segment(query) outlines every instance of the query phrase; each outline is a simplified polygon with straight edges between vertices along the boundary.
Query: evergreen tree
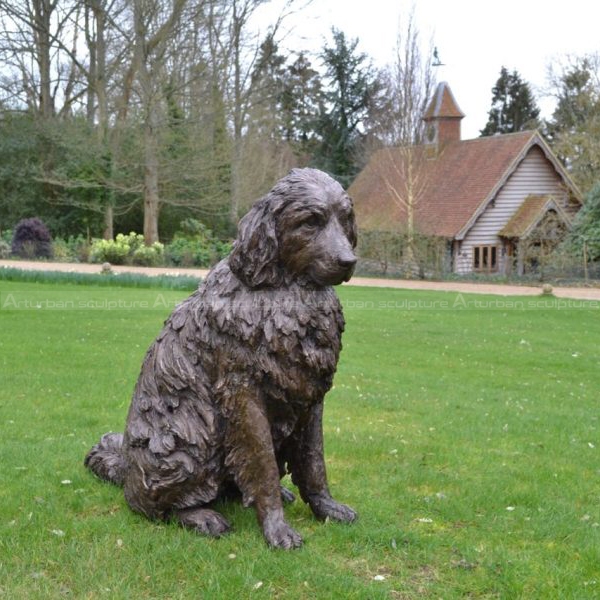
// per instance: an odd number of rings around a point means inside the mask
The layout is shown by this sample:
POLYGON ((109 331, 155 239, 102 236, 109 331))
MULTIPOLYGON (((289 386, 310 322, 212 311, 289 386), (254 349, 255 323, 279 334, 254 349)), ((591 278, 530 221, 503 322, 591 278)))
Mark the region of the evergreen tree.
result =
POLYGON ((588 118, 600 112, 600 104, 599 91, 594 82, 594 67, 590 58, 584 57, 562 73, 558 86, 557 105, 553 114, 554 130, 559 131, 573 130, 585 123, 588 118))
POLYGON ((310 61, 304 53, 300 53, 294 63, 288 66, 285 74, 280 106, 283 122, 282 137, 293 146, 296 153, 302 155, 307 155, 314 152, 316 140, 315 136, 316 118, 323 108, 324 99, 320 75, 312 66, 310 61))
POLYGON ((315 158, 315 166, 329 172, 345 185, 349 185, 357 171, 357 154, 362 136, 361 124, 367 119, 370 107, 372 106, 380 88, 378 79, 369 62, 366 54, 357 52, 358 39, 348 40, 343 32, 333 28, 333 45, 325 47, 321 55, 326 71, 326 78, 329 85, 325 93, 325 104, 319 118, 316 129, 320 142, 315 158))
POLYGON ((288 143, 297 155, 305 155, 314 151, 315 131, 317 117, 322 109, 324 100, 320 75, 312 66, 305 53, 300 53, 292 64, 286 64, 286 58, 278 52, 278 48, 270 37, 261 46, 256 68, 253 73, 255 95, 251 129, 255 132, 267 133, 278 143, 288 143))
POLYGON ((500 76, 492 90, 492 105, 488 115, 488 121, 485 127, 481 131, 481 136, 488 136, 500 133, 512 133, 538 127, 539 110, 529 84, 523 80, 515 69, 511 74, 503 65, 501 69, 500 76))
POLYGON ((284 88, 286 69, 286 57, 279 53, 278 46, 272 36, 268 35, 260 47, 252 77, 249 97, 248 115, 242 137, 236 141, 234 150, 237 160, 236 175, 241 184, 239 192, 239 213, 243 213, 255 199, 261 196, 271 187, 272 183, 289 171, 294 164, 292 152, 282 134, 285 122, 285 116, 282 110, 282 96, 284 88))
POLYGON ((568 241, 571 245, 571 249, 581 256, 584 254, 583 248, 585 243, 587 258, 592 261, 600 261, 600 182, 588 193, 583 207, 577 215, 571 232, 568 241))
POLYGON ((281 127, 278 122, 281 114, 280 108, 286 58, 279 52, 278 45, 272 35, 268 35, 260 47, 257 61, 252 74, 252 103, 254 110, 252 116, 252 126, 255 131, 270 136, 276 134, 281 127))

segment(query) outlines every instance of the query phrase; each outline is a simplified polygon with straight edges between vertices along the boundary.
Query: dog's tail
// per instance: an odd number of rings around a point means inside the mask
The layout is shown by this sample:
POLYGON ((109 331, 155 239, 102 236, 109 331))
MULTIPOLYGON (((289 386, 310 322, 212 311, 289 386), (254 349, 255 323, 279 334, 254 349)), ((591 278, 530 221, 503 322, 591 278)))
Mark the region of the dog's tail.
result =
POLYGON ((84 465, 90 469, 95 475, 104 480, 120 486, 124 484, 127 463, 122 453, 123 434, 119 433, 106 433, 101 439, 88 453, 85 458, 84 465))

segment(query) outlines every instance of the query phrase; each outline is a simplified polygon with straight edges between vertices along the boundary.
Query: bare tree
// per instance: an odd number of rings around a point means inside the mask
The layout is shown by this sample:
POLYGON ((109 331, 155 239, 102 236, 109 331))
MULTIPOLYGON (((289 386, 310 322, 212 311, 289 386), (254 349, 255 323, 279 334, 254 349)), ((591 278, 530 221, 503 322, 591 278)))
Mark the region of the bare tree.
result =
POLYGON ((77 70, 73 68, 69 55, 76 51, 78 30, 74 25, 80 6, 77 0, 0 0, 0 61, 3 65, 3 74, 0 85, 4 101, 13 108, 26 108, 43 119, 50 119, 61 109, 64 113, 81 95, 82 91, 77 80, 77 70))
POLYGON ((387 70, 386 85, 388 102, 383 106, 374 129, 376 136, 376 144, 384 147, 374 156, 375 166, 391 197, 405 219, 405 225, 398 227, 406 236, 405 264, 412 269, 415 262, 416 211, 425 193, 427 181, 427 152, 422 146, 425 128, 423 116, 436 84, 432 66, 433 47, 430 43, 428 50, 423 52, 413 9, 404 25, 400 23, 394 63, 387 70))
MULTIPOLYGON (((252 20, 257 8, 268 0, 0 0, 0 102, 42 117, 53 144, 61 148, 60 158, 40 166, 40 182, 53 192, 48 200, 104 214, 104 237, 113 237, 113 219, 143 201, 145 241, 150 244, 158 239, 158 221, 161 207, 168 204, 213 216, 227 214, 235 224, 240 206, 258 186, 257 173, 263 172, 265 179, 276 178, 288 164, 289 154, 252 124, 262 106, 263 91, 255 74, 261 39, 252 20)), ((274 35, 294 0, 289 0, 267 35, 274 35)))
POLYGON ((423 116, 435 88, 435 79, 432 61, 434 49, 431 42, 423 51, 420 33, 415 21, 414 7, 405 23, 400 21, 393 64, 388 67, 385 79, 388 102, 383 108, 377 132, 382 142, 390 146, 408 146, 421 144, 424 139, 424 127, 423 116))
MULTIPOLYGON (((126 8, 120 0, 84 0, 84 26, 85 38, 88 51, 88 67, 81 66, 87 81, 86 118, 89 126, 96 129, 98 144, 110 157, 105 183, 112 182, 120 154, 120 123, 116 122, 111 132, 110 123, 111 113, 109 101, 111 88, 116 88, 115 76, 123 55, 129 51, 129 40, 123 34, 121 18, 126 8)), ((105 239, 112 239, 114 235, 115 193, 111 185, 106 185, 105 197, 103 205, 104 217, 104 230, 103 235, 105 239)))
MULTIPOLYGON (((120 85, 119 70, 124 59, 131 50, 131 42, 127 35, 126 10, 126 0, 55 0, 54 11, 68 16, 59 21, 51 38, 53 50, 51 62, 63 77, 55 87, 51 110, 40 111, 46 121, 53 115, 61 120, 61 124, 53 129, 54 142, 77 146, 74 153, 90 158, 89 153, 95 153, 97 168, 93 179, 88 172, 84 180, 69 173, 69 165, 54 165, 40 176, 42 181, 66 192, 75 191, 92 192, 79 195, 68 193, 59 196, 52 202, 82 208, 104 214, 104 237, 113 238, 113 216, 129 211, 133 204, 131 200, 117 204, 117 195, 124 190, 114 177, 121 146, 119 119, 112 118, 111 100, 116 107, 121 105, 113 96, 130 93, 130 86, 120 85), (69 117, 85 114, 88 130, 81 131, 81 121, 69 117), (69 31, 70 43, 66 35, 57 35, 69 31), (54 98, 62 102, 59 109, 54 98), (94 140, 88 136, 95 133, 94 140), (85 44, 79 43, 83 37, 85 44)), ((58 21, 53 15, 49 24, 54 24, 58 21)))
POLYGON ((548 70, 549 93, 556 99, 556 107, 550 120, 545 125, 545 133, 553 149, 562 161, 578 186, 585 192, 590 191, 597 182, 600 169, 600 53, 593 53, 580 56, 566 56, 554 61, 548 70))
POLYGON ((223 5, 218 36, 225 78, 223 89, 229 110, 232 135, 231 174, 231 195, 230 218, 233 223, 237 223, 240 209, 245 200, 244 163, 245 159, 244 150, 250 146, 243 140, 248 132, 249 120, 257 105, 264 101, 264 91, 260 78, 254 77, 265 41, 271 40, 271 48, 277 49, 277 40, 286 19, 296 10, 296 6, 300 3, 304 6, 311 0, 285 0, 280 12, 264 35, 253 24, 253 18, 258 8, 267 3, 267 0, 231 0, 223 5))
POLYGON ((159 179, 159 134, 162 117, 162 98, 161 85, 165 64, 165 58, 174 32, 179 25, 181 16, 188 0, 133 0, 133 51, 127 81, 134 78, 138 97, 143 134, 143 192, 144 220, 143 231, 146 245, 151 245, 158 240, 158 220, 160 208, 159 179))
MULTIPOLYGON (((142 123, 144 228, 145 242, 150 244, 158 239, 158 218, 161 205, 165 203, 190 205, 189 198, 177 199, 175 174, 181 174, 173 155, 165 151, 165 141, 175 132, 172 109, 180 111, 189 130, 199 134, 194 138, 184 134, 178 136, 178 145, 188 144, 195 152, 186 155, 187 168, 194 166, 195 176, 206 205, 211 203, 210 196, 219 194, 218 189, 208 190, 201 187, 211 179, 229 188, 231 193, 230 218, 236 223, 242 192, 242 167, 248 119, 254 99, 252 74, 259 48, 257 40, 249 31, 251 15, 266 0, 133 0, 133 48, 130 65, 125 74, 119 122, 130 106, 135 106, 136 116, 142 123), (228 168, 228 183, 219 175, 209 175, 210 171, 223 174, 224 152, 228 147, 232 155, 226 157, 228 168), (170 199, 160 194, 168 189, 174 192, 170 199), (190 90, 202 91, 195 99, 190 90), (198 164, 198 159, 204 160, 206 164, 198 164), (213 113, 207 120, 207 112, 213 113)), ((179 179, 179 184, 191 179, 189 175, 179 179)), ((272 29, 277 30, 279 19, 272 29)))

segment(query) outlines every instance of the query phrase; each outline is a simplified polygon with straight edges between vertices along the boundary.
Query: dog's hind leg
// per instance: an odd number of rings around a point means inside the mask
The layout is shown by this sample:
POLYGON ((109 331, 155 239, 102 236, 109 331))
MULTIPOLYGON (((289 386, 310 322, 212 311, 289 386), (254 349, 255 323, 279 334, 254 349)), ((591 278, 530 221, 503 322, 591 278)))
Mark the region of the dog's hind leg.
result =
POLYGON ((197 533, 213 537, 219 537, 229 530, 230 526, 226 519, 216 511, 206 508, 206 504, 199 503, 183 508, 174 508, 175 501, 181 502, 182 498, 175 488, 153 487, 149 481, 139 463, 137 463, 137 468, 131 469, 125 482, 124 489, 125 499, 132 510, 144 515, 152 520, 174 522, 197 533))
POLYGON ((173 519, 183 527, 194 531, 197 533, 213 537, 219 537, 229 531, 231 527, 227 520, 219 513, 213 510, 203 507, 191 507, 193 508, 177 509, 173 512, 173 519))

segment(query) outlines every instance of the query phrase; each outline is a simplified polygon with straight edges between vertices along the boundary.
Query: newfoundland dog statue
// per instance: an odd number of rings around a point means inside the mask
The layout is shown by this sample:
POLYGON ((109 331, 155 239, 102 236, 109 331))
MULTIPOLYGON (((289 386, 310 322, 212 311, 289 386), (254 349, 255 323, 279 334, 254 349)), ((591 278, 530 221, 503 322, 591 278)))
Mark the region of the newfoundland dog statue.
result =
POLYGON ((331 387, 341 347, 344 318, 333 286, 349 280, 355 267, 356 227, 351 199, 337 182, 320 170, 294 168, 268 194, 256 202, 242 220, 231 254, 212 270, 197 291, 175 309, 147 353, 131 401, 124 434, 108 433, 86 454, 85 463, 98 477, 124 487, 124 495, 131 509, 155 520, 172 520, 199 533, 217 537, 231 529, 225 518, 210 507, 216 500, 240 493, 245 506, 253 505, 267 543, 275 548, 298 548, 303 538, 285 521, 282 500, 294 500, 293 493, 281 486, 280 479, 287 472, 316 517, 350 523, 358 517, 353 509, 332 499, 328 486, 324 459, 322 424, 324 395, 331 387))

